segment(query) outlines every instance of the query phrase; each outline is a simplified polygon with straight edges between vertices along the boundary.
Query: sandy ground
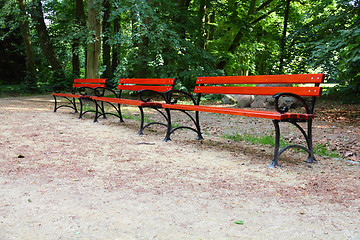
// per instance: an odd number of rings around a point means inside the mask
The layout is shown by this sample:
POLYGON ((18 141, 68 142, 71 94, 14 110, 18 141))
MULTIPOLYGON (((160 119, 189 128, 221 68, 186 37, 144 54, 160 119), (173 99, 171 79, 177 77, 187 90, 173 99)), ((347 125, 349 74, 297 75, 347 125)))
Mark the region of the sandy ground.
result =
MULTIPOLYGON (((177 134, 170 143, 163 142, 164 128, 156 128, 146 131, 144 136, 137 136, 138 120, 128 120, 121 124, 113 117, 93 124, 90 116, 80 119, 67 108, 52 113, 53 102, 51 96, 32 96, 34 97, 0 98, 0 239, 308 239, 360 239, 360 167, 358 163, 340 159, 317 156, 318 164, 303 163, 304 155, 292 151, 280 159, 281 168, 271 169, 267 168, 271 158, 273 148, 240 142, 234 142, 217 136, 230 128, 239 131, 271 132, 272 126, 270 120, 256 120, 248 118, 237 118, 238 120, 216 115, 204 115, 205 141, 195 141, 193 132, 185 131, 177 134), (243 220, 243 224, 235 223, 243 220)), ((338 143, 353 141, 352 146, 357 146, 360 132, 358 126, 350 125, 339 126, 318 120, 315 124, 315 141, 320 142, 326 137, 329 141, 341 138, 338 143)), ((348 156, 360 156, 356 148, 343 150, 353 152, 348 156)), ((128 108, 129 113, 135 112, 128 108)))

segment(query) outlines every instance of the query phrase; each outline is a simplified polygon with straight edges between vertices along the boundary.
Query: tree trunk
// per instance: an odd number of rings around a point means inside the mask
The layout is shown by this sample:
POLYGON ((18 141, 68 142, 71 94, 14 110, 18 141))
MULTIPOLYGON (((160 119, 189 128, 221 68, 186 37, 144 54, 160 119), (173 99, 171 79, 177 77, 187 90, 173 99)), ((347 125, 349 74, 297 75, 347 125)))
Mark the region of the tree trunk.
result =
POLYGON ((35 89, 36 87, 36 71, 34 57, 31 40, 29 32, 29 25, 27 20, 27 16, 25 10, 25 5, 24 0, 18 0, 18 4, 20 11, 21 20, 20 22, 20 26, 24 42, 26 54, 26 68, 27 74, 26 72, 25 82, 30 88, 35 89))
MULTIPOLYGON (((117 67, 119 63, 119 54, 118 43, 114 45, 113 44, 112 51, 112 73, 115 73, 117 67)), ((116 35, 118 34, 120 30, 119 25, 119 20, 117 16, 113 21, 113 27, 114 35, 118 36, 116 35)))
POLYGON ((198 15, 199 20, 198 25, 198 46, 203 49, 205 48, 205 16, 206 0, 200 0, 200 3, 198 15))
MULTIPOLYGON (((73 74, 75 78, 79 78, 80 76, 80 64, 79 49, 81 44, 80 43, 80 39, 81 38, 77 37, 73 39, 72 46, 72 64, 73 74)), ((78 28, 85 27, 85 20, 84 7, 83 0, 76 0, 75 3, 75 9, 74 13, 75 17, 75 22, 78 28)))
POLYGON ((290 0, 287 0, 286 3, 285 11, 284 16, 284 24, 282 36, 280 47, 281 49, 280 57, 279 72, 281 75, 283 72, 284 63, 285 51, 285 47, 286 39, 287 27, 289 14, 290 6, 290 0))
POLYGON ((111 48, 109 42, 108 43, 110 32, 111 32, 109 20, 110 16, 110 4, 109 0, 104 0, 103 4, 104 12, 102 25, 104 34, 103 37, 103 58, 103 64, 106 68, 103 74, 104 79, 105 78, 110 78, 112 77, 111 58, 111 48))
MULTIPOLYGON (((148 55, 148 48, 149 40, 146 33, 147 33, 149 26, 150 20, 149 16, 147 16, 136 10, 134 14, 138 15, 137 20, 142 22, 142 24, 139 24, 140 26, 133 28, 134 33, 132 34, 135 34, 139 32, 143 35, 140 36, 140 41, 137 42, 136 45, 138 47, 137 58, 134 70, 134 76, 137 78, 146 78, 148 74, 148 69, 147 65, 148 65, 147 59, 148 55), (144 29, 141 28, 146 28, 144 29)), ((147 4, 151 5, 152 1, 153 0, 147 0, 147 4)), ((134 27, 134 22, 133 25, 134 27)))
POLYGON ((100 4, 95 0, 88 0, 88 27, 92 35, 91 40, 87 47, 87 61, 86 74, 86 78, 100 78, 100 66, 101 44, 101 25, 100 16, 98 12, 100 8, 100 4))
POLYGON ((33 3, 33 12, 31 15, 33 21, 34 21, 39 39, 42 51, 45 56, 47 60, 50 64, 52 68, 54 75, 55 80, 56 82, 65 80, 65 74, 63 69, 59 60, 50 41, 50 39, 44 20, 42 8, 41 0, 34 0, 33 3))

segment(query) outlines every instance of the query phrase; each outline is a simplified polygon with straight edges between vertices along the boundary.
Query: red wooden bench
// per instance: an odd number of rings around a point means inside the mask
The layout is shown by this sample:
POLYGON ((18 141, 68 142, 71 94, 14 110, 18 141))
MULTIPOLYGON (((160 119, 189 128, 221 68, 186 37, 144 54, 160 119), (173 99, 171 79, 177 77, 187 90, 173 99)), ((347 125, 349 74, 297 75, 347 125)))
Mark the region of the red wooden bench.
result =
POLYGON ((96 113, 94 121, 96 122, 102 115, 105 119, 107 115, 112 115, 118 117, 122 123, 123 121, 123 117, 121 111, 121 105, 127 105, 136 106, 139 108, 141 116, 141 121, 138 134, 142 135, 145 128, 153 124, 158 124, 168 127, 167 123, 155 122, 151 122, 145 125, 144 124, 144 113, 143 108, 146 107, 154 109, 160 113, 168 123, 167 114, 163 113, 160 109, 162 104, 166 101, 164 92, 171 90, 173 90, 176 80, 175 78, 156 78, 152 79, 136 78, 134 79, 120 79, 117 88, 118 92, 107 89, 111 93, 112 97, 103 96, 106 91, 98 92, 101 88, 96 91, 96 96, 91 98, 96 102, 96 113), (132 99, 124 98, 123 95, 124 91, 134 91, 138 92, 138 99, 132 99), (110 105, 116 111, 114 112, 107 111, 104 107, 104 103, 110 105), (155 101, 158 97, 160 101, 155 101))
POLYGON ((78 112, 76 102, 77 98, 80 104, 80 109, 79 118, 81 118, 85 113, 90 112, 95 112, 95 110, 91 110, 83 111, 83 99, 91 100, 91 96, 96 88, 105 88, 107 79, 75 79, 71 90, 67 91, 72 93, 62 93, 61 91, 65 87, 58 85, 54 87, 54 93, 51 93, 55 100, 54 111, 55 113, 59 108, 64 107, 74 109, 76 114, 78 112), (66 103, 59 103, 57 97, 66 98, 66 103))
POLYGON ((322 91, 320 85, 324 79, 324 74, 298 74, 294 75, 238 76, 208 77, 198 77, 196 81, 197 86, 195 87, 194 92, 197 96, 184 92, 176 90, 169 91, 167 94, 167 104, 163 104, 162 108, 169 109, 168 124, 168 128, 165 141, 170 140, 170 137, 176 130, 185 128, 190 129, 197 133, 197 139, 202 139, 199 116, 199 112, 208 112, 252 117, 272 119, 275 129, 275 146, 273 159, 269 167, 273 167, 278 166, 278 159, 283 152, 290 148, 298 148, 302 149, 308 153, 308 157, 307 162, 311 163, 316 161, 313 151, 312 136, 312 121, 316 98, 320 96, 322 91), (218 106, 200 106, 200 98, 202 94, 229 94, 252 95, 272 95, 275 99, 275 111, 270 111, 249 109, 229 108, 218 106), (302 133, 306 141, 306 146, 296 145, 290 145, 279 150, 280 134, 279 122, 285 122, 293 124, 302 133), (174 128, 171 127, 171 111, 175 110, 183 112, 191 119, 196 127, 186 126, 182 126, 174 128), (303 112, 290 112, 288 107, 280 107, 279 99, 283 97, 290 97, 295 99, 301 103, 305 111, 303 112), (179 94, 183 94, 192 100, 193 105, 187 104, 178 104, 176 99, 179 94), (307 125, 307 132, 297 123, 306 121, 307 125), (194 117, 188 112, 195 112, 194 117), (270 86, 260 86, 264 84, 270 84, 270 86), (307 97, 311 98, 308 101, 307 97))

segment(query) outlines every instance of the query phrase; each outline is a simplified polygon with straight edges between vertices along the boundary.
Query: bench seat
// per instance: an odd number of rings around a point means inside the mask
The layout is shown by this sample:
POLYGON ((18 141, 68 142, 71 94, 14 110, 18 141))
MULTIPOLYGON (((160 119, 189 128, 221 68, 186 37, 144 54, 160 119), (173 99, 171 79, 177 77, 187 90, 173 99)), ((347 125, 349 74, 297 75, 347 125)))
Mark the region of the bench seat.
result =
POLYGON ((312 121, 315 117, 314 113, 315 102, 317 97, 321 96, 322 90, 320 85, 324 80, 325 74, 294 74, 292 75, 273 75, 251 76, 229 76, 207 77, 198 77, 196 81, 196 85, 193 93, 176 90, 167 92, 167 101, 161 107, 168 110, 168 129, 165 141, 170 140, 170 136, 176 131, 180 129, 188 129, 197 133, 197 139, 203 139, 201 131, 200 117, 199 112, 205 112, 252 117, 268 119, 272 120, 275 130, 275 142, 274 155, 271 163, 269 167, 279 166, 278 160, 281 154, 288 149, 293 148, 298 148, 303 150, 308 153, 307 163, 316 162, 313 151, 312 136, 312 121), (274 110, 270 111, 249 109, 243 109, 231 107, 209 106, 200 105, 201 97, 205 94, 223 94, 273 96, 275 100, 274 110), (292 124, 298 129, 305 139, 306 143, 302 145, 295 144, 286 146, 280 150, 280 122, 286 122, 292 124), (173 111, 179 111, 185 114, 190 119, 194 126, 188 124, 184 126, 172 127, 173 121, 171 115, 173 111), (299 112, 289 111, 290 106, 282 106, 280 99, 286 97, 291 98, 300 103, 302 109, 295 109, 299 112), (182 104, 178 101, 181 96, 191 101, 194 104, 182 104), (307 123, 306 130, 297 123, 302 122, 307 123))
POLYGON ((263 118, 277 120, 281 121, 293 119, 313 119, 315 114, 310 114, 288 113, 282 113, 271 111, 255 110, 249 109, 229 108, 225 107, 203 106, 194 105, 172 104, 162 104, 162 107, 165 108, 176 110, 196 111, 203 112, 219 113, 222 114, 235 115, 251 117, 263 118))
POLYGON ((135 78, 131 79, 120 79, 117 89, 120 92, 116 92, 108 89, 102 92, 102 94, 98 92, 99 88, 95 89, 95 96, 90 98, 96 103, 96 114, 93 122, 97 122, 99 117, 106 118, 106 115, 112 115, 118 117, 122 123, 123 122, 123 118, 121 110, 121 105, 137 106, 140 111, 141 120, 138 134, 142 135, 145 128, 153 124, 158 124, 167 127, 168 123, 167 115, 159 110, 164 102, 166 102, 165 92, 173 90, 176 80, 175 78, 135 78), (145 125, 144 120, 144 113, 143 108, 152 108, 159 112, 165 119, 165 123, 157 122, 151 122, 145 125), (124 91, 133 91, 137 92, 139 100, 124 98, 124 91), (158 98, 162 99, 162 103, 147 98, 147 93, 151 96, 155 95, 158 98), (104 106, 104 103, 109 104, 114 111, 107 111, 104 106), (108 91, 112 93, 113 97, 104 96, 105 91, 108 91))
POLYGON ((55 101, 54 108, 54 113, 60 108, 64 107, 73 109, 77 113, 78 111, 76 101, 76 98, 80 104, 80 109, 79 118, 81 118, 85 113, 90 112, 94 112, 97 110, 93 109, 83 111, 83 99, 91 100, 91 97, 94 92, 94 89, 99 88, 105 88, 106 86, 107 79, 74 79, 73 86, 72 84, 72 89, 69 89, 68 92, 60 92, 65 88, 62 86, 54 86, 54 92, 52 95, 55 101), (66 103, 59 104, 58 97, 66 99, 66 103))
POLYGON ((98 101, 110 103, 120 104, 124 105, 139 106, 145 107, 150 105, 162 107, 160 103, 152 103, 144 102, 140 100, 136 100, 120 98, 104 97, 91 97, 93 100, 98 101))

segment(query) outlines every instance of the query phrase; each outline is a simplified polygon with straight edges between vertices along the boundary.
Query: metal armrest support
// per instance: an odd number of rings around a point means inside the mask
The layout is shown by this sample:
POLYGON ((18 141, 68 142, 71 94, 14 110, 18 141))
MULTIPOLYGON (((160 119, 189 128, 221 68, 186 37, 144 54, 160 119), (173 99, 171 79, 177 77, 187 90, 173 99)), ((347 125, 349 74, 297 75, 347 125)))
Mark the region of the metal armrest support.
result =
POLYGON ((152 90, 150 90, 144 89, 146 90, 142 90, 138 91, 138 95, 141 101, 146 102, 150 102, 151 100, 151 98, 148 98, 143 95, 146 93, 154 94, 160 96, 166 103, 166 97, 164 93, 152 90))
POLYGON ((289 108, 286 106, 281 108, 279 105, 279 100, 281 97, 285 97, 285 96, 294 98, 298 100, 302 104, 305 109, 307 114, 311 114, 312 113, 309 108, 309 107, 306 102, 304 98, 296 94, 292 93, 278 93, 272 96, 275 98, 275 107, 276 111, 280 112, 282 114, 289 111, 289 108))
POLYGON ((195 100, 194 96, 191 94, 187 92, 180 90, 168 90, 170 91, 166 91, 166 99, 167 103, 171 104, 175 104, 177 103, 177 99, 173 99, 173 94, 176 93, 182 94, 189 98, 193 103, 195 105, 199 105, 199 99, 201 98, 198 98, 198 100, 195 100))
POLYGON ((108 91, 112 93, 116 98, 120 98, 121 92, 117 93, 116 92, 115 90, 109 88, 103 87, 96 87, 91 89, 94 91, 94 95, 98 97, 104 97, 106 91, 108 91))

